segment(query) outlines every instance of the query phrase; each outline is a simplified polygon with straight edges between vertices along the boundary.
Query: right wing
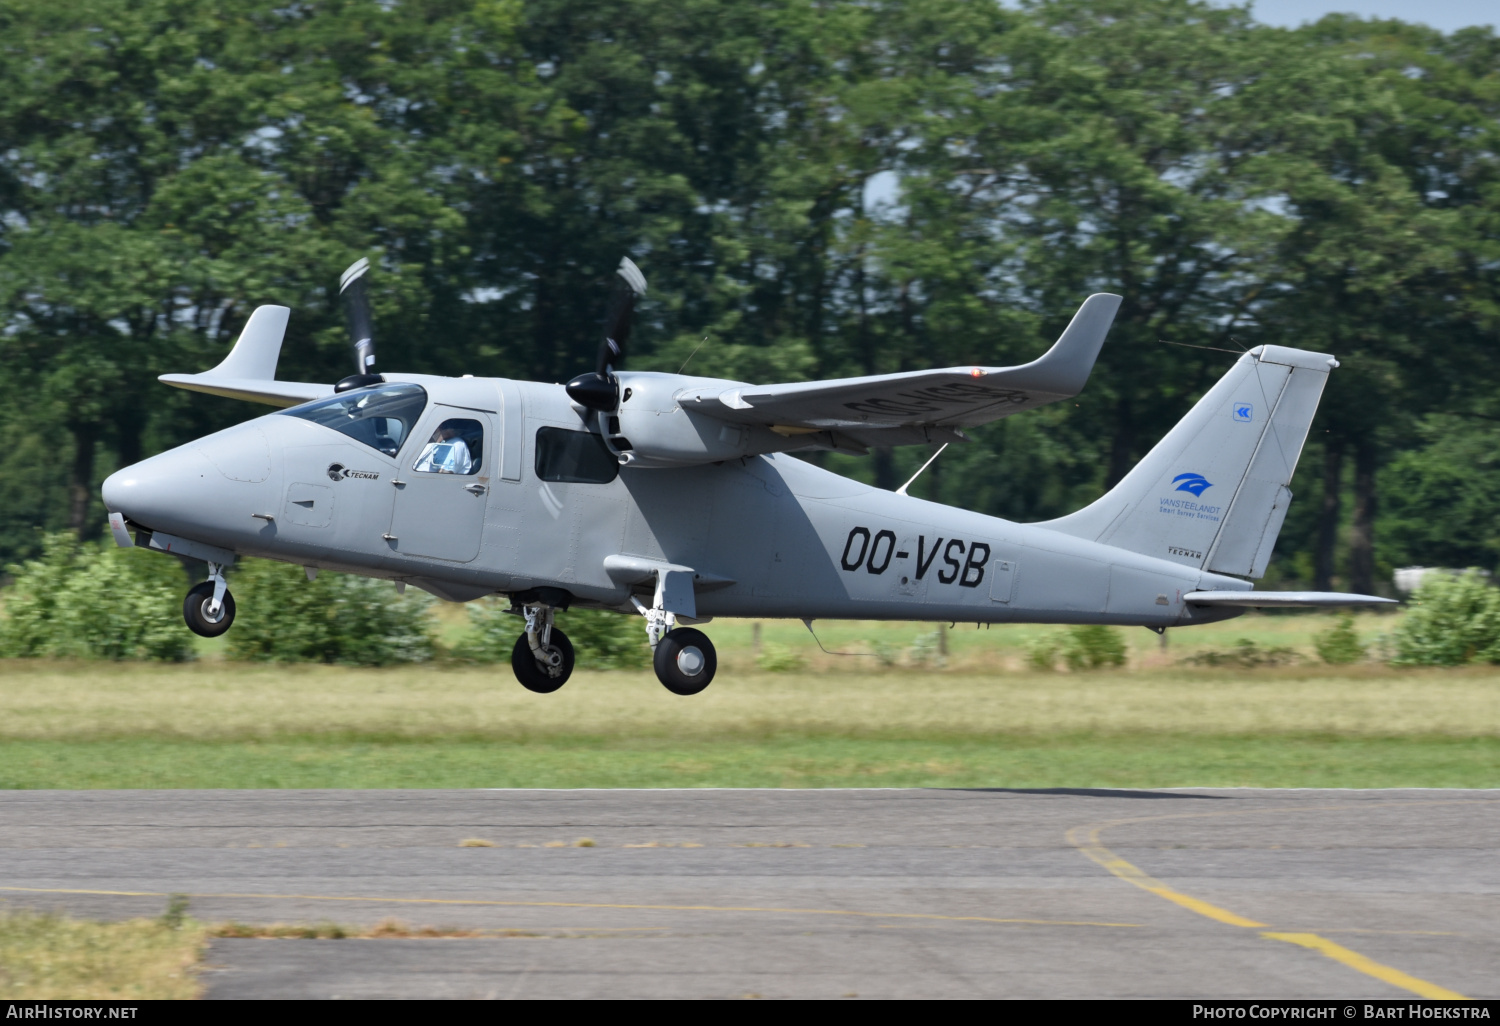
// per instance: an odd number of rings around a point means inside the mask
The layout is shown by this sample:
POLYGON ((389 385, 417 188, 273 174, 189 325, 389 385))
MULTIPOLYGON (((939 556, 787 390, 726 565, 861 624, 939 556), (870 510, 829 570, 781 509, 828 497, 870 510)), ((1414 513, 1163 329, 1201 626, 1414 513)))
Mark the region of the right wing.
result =
POLYGON ((290 312, 285 306, 264 305, 254 310, 230 354, 215 368, 199 374, 163 374, 158 380, 174 387, 282 407, 288 407, 335 393, 332 384, 276 381, 275 371, 290 312))
POLYGON ((738 385, 689 389, 677 398, 682 407, 726 422, 766 427, 785 436, 833 431, 868 445, 886 445, 961 438, 960 430, 1077 395, 1087 380, 1122 298, 1103 293, 1088 297, 1057 342, 1039 359, 1017 367, 961 367, 821 381, 761 386, 738 385))

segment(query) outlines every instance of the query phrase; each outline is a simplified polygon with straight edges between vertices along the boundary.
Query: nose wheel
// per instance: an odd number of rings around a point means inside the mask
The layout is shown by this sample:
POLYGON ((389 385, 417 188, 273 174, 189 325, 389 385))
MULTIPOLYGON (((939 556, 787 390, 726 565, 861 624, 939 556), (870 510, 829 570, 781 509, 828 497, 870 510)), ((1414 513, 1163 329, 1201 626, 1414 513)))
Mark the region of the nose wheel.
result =
POLYGON ((223 635, 233 623, 236 609, 234 599, 227 589, 221 589, 216 601, 216 586, 222 583, 211 579, 194 586, 186 595, 183 608, 184 619, 188 628, 198 635, 211 638, 223 635))
POLYGON ((655 672, 663 685, 672 693, 685 696, 698 694, 711 683, 717 668, 716 652, 709 638, 697 629, 681 627, 666 632, 657 643, 653 659, 655 672))

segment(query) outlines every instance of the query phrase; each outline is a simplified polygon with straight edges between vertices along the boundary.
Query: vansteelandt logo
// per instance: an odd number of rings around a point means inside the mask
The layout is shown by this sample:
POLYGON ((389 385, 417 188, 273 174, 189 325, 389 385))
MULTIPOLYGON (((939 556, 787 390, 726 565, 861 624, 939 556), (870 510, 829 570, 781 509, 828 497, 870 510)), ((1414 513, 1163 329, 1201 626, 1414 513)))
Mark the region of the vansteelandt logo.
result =
POLYGON ((1173 479, 1173 483, 1177 485, 1176 491, 1188 492, 1196 498, 1201 497, 1204 491, 1213 485, 1203 475, 1195 473, 1185 473, 1177 476, 1173 479))

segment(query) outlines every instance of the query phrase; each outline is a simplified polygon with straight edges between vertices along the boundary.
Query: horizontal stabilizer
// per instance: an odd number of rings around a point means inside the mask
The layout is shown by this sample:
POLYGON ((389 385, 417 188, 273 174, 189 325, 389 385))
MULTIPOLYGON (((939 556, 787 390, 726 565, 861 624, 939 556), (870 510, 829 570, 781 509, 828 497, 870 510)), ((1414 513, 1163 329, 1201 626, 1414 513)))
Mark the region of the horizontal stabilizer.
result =
POLYGON ((1373 596, 1349 593, 1298 591, 1204 591, 1189 593, 1183 596, 1183 602, 1206 606, 1270 608, 1372 606, 1399 604, 1396 600, 1373 596))
POLYGON ((835 431, 868 446, 954 440, 963 437, 956 432, 1076 395, 1086 383, 1122 298, 1102 293, 1088 297, 1056 343, 1039 359, 1017 367, 985 367, 969 366, 811 382, 690 388, 677 397, 682 408, 733 423, 766 427, 789 436, 811 432, 835 431))
POLYGON ((282 407, 287 407, 333 394, 333 386, 314 383, 275 381, 275 372, 290 313, 289 308, 264 304, 254 310, 228 356, 212 370, 198 374, 163 374, 158 380, 174 387, 282 407))

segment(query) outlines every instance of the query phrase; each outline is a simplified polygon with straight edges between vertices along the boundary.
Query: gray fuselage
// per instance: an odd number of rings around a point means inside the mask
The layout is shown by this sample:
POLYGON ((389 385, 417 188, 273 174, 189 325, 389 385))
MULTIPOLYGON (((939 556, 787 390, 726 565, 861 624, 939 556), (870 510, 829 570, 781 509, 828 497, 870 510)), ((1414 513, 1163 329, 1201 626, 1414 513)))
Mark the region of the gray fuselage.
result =
POLYGON ((878 489, 838 476, 783 452, 668 469, 625 467, 608 483, 541 480, 537 468, 537 433, 545 428, 582 432, 597 428, 597 416, 573 405, 560 386, 506 380, 388 375, 425 388, 429 404, 394 456, 317 423, 280 412, 249 421, 126 468, 105 482, 105 502, 137 526, 247 555, 407 582, 455 602, 540 588, 562 588, 577 603, 632 611, 631 594, 650 597, 651 587, 634 568, 669 564, 695 571, 697 618, 720 616, 1119 624, 1163 627, 1225 619, 1242 610, 1185 605, 1185 593, 1249 588, 1248 582, 1034 526, 1015 523, 878 489), (472 474, 413 472, 422 441, 454 417, 482 426, 483 439, 472 474))

